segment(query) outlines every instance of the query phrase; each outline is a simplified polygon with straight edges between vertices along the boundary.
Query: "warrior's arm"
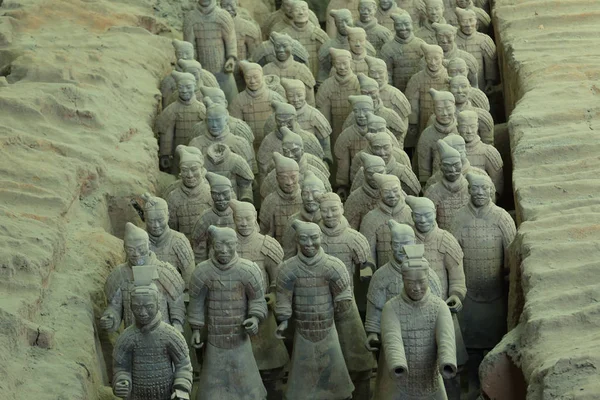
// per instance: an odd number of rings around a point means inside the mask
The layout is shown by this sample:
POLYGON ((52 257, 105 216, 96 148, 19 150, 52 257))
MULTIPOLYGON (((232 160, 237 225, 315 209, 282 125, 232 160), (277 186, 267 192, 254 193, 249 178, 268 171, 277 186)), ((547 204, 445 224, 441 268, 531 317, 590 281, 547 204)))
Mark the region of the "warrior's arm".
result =
POLYGON ((134 342, 131 331, 126 330, 118 337, 113 350, 113 385, 121 381, 125 381, 129 382, 129 387, 132 388, 132 371, 131 371, 133 364, 133 346, 134 342))
POLYGON ((176 298, 171 298, 171 296, 167 295, 167 301, 169 316, 172 325, 177 322, 182 328, 185 321, 185 316, 186 312, 184 300, 184 296, 183 292, 176 298))
POLYGON ((369 286, 367 296, 367 305, 365 323, 365 329, 367 333, 374 333, 381 334, 381 323, 382 311, 385 304, 386 294, 384 289, 376 284, 377 276, 376 274, 372 279, 369 286))
POLYGON ((252 263, 251 267, 249 268, 248 281, 245 285, 245 291, 248 301, 248 317, 256 317, 259 321, 263 321, 267 315, 267 304, 265 298, 265 291, 263 287, 261 271, 257 264, 252 263))
POLYGON ((419 123, 420 103, 420 95, 419 86, 418 75, 414 75, 408 82, 405 91, 405 95, 409 101, 411 108, 411 112, 408 118, 408 122, 412 125, 416 125, 419 123))
POLYGON ((104 312, 104 315, 110 315, 113 319, 114 323, 112 329, 108 330, 111 332, 115 332, 120 326, 122 321, 123 315, 123 295, 122 291, 119 287, 112 295, 108 300, 107 307, 104 312))
POLYGON ((290 319, 292 315, 292 303, 295 280, 289 264, 283 263, 281 266, 277 279, 277 285, 276 294, 277 300, 274 312, 275 312, 278 322, 286 321, 290 319))
POLYGON ((237 59, 237 41, 235 29, 233 20, 230 15, 226 14, 225 20, 222 25, 222 34, 223 42, 225 50, 225 55, 226 59, 232 58, 237 59))
POLYGON ((406 376, 408 371, 408 365, 406 357, 402 335, 402 331, 400 323, 393 307, 395 303, 392 301, 387 303, 382 312, 381 321, 381 327, 383 348, 388 366, 388 372, 392 378, 398 379, 406 376))
POLYGON ((184 338, 179 332, 171 331, 171 337, 168 343, 167 350, 173 364, 174 370, 174 378, 173 389, 179 389, 191 394, 193 378, 192 364, 190 360, 188 347, 184 338))
POLYGON ((447 249, 444 255, 444 267, 446 268, 448 276, 448 296, 457 295, 462 302, 467 292, 463 262, 464 254, 457 240, 452 235, 448 233, 444 240, 447 244, 447 249))
POLYGON ((455 373, 457 369, 456 348, 454 325, 451 314, 448 307, 444 304, 440 304, 438 315, 436 322, 436 339, 438 355, 437 356, 440 372, 444 370, 449 370, 455 373))
POLYGON ((205 303, 208 292, 208 287, 197 276, 198 269, 196 269, 190 282, 189 294, 188 317, 189 323, 193 330, 200 330, 205 324, 205 303))

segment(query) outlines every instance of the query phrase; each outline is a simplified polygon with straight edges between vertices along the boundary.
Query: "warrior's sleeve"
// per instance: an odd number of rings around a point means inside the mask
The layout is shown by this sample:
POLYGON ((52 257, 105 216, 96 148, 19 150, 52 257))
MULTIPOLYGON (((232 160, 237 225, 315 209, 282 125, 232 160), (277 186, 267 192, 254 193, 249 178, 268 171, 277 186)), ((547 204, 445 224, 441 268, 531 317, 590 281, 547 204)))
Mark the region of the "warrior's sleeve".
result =
POLYGON ((193 30, 193 26, 192 19, 194 15, 194 12, 190 12, 184 19, 183 24, 183 40, 193 44, 194 46, 194 50, 196 50, 195 39, 195 35, 193 30))
POLYGON ((464 51, 461 58, 463 58, 467 64, 468 72, 467 77, 471 84, 472 88, 478 88, 478 71, 479 63, 475 57, 465 51, 464 51))
POLYGON ((177 214, 178 205, 174 198, 174 194, 175 190, 172 190, 167 197, 166 202, 167 200, 169 217, 168 223, 169 227, 177 231, 179 230, 179 226, 177 214))
POLYGON ((420 74, 417 73, 411 77, 407 84, 405 91, 405 95, 410 103, 411 108, 411 112, 408 119, 409 124, 417 125, 419 123, 420 103, 420 93, 419 89, 420 79, 420 74))
POLYGON ((387 67, 388 75, 388 83, 393 86, 393 82, 394 64, 393 53, 390 47, 386 42, 380 51, 379 59, 380 58, 385 61, 387 67))
MULTIPOLYGON (((350 189, 350 193, 355 192, 353 191, 357 190, 363 185, 364 181, 364 167, 360 166, 357 171, 353 176, 351 170, 351 178, 352 184, 350 189)), ((354 168, 355 164, 355 162, 352 163, 352 168, 354 168)))
POLYGON ((354 111, 351 111, 346 118, 342 126, 342 131, 354 124, 355 120, 354 111))
POLYGON ((324 152, 323 148, 318 140, 315 135, 309 132, 302 130, 299 134, 303 139, 304 144, 305 152, 313 155, 317 157, 321 160, 324 158, 324 152))
POLYGON ((503 191, 504 182, 503 169, 503 162, 500 154, 496 148, 490 145, 486 145, 486 171, 492 180, 495 186, 497 193, 501 194, 503 191))
POLYGON ((377 274, 380 271, 376 271, 370 282, 367 294, 367 303, 365 323, 365 332, 381 334, 381 320, 383 308, 386 302, 387 297, 385 289, 380 283, 381 277, 381 273, 377 274))
POLYGON ((246 140, 250 145, 253 149, 254 138, 254 134, 252 130, 248 124, 244 121, 236 118, 235 130, 231 130, 233 134, 242 138, 246 140))
POLYGON ((159 138, 159 156, 171 155, 173 152, 173 144, 175 133, 174 112, 174 108, 178 106, 175 102, 163 110, 158 116, 156 120, 155 128, 159 138))
POLYGON ((387 126, 397 140, 402 149, 404 142, 407 132, 407 121, 402 119, 394 110, 388 109, 390 111, 386 117, 387 122, 387 126))
POLYGON ((400 118, 407 123, 409 117, 411 112, 411 107, 410 103, 404 94, 400 90, 391 96, 391 104, 393 108, 397 113, 400 118))
POLYGON ((291 318, 292 314, 292 302, 295 283, 295 276, 293 272, 293 262, 297 262, 294 260, 286 261, 281 264, 277 278, 277 283, 276 296, 277 300, 274 312, 278 322, 285 321, 291 318))
POLYGON ((213 211, 209 209, 204 212, 196 222, 192 230, 191 237, 190 241, 193 248, 195 262, 199 263, 208 259, 208 228, 207 215, 213 211))
POLYGON ((199 264, 192 275, 189 286, 189 293, 188 320, 192 329, 199 330, 205 325, 205 303, 208 292, 208 288, 203 280, 203 269, 206 263, 211 262, 206 260, 206 262, 199 264))
POLYGON ((353 299, 352 287, 349 274, 345 265, 338 259, 334 257, 328 257, 331 267, 329 281, 329 285, 332 295, 334 303, 339 303, 345 301, 349 301, 353 299))
POLYGON ((260 230, 261 234, 272 236, 274 235, 274 225, 273 220, 274 216, 273 211, 273 205, 270 204, 269 197, 267 197, 260 210, 259 215, 259 220, 260 230))
POLYGON ((179 262, 177 266, 176 266, 182 277, 187 288, 190 278, 195 266, 194 254, 190 244, 188 240, 184 235, 180 237, 176 237, 173 243, 173 249, 179 262))
POLYGON ((265 291, 262 282, 263 282, 260 267, 253 262, 249 262, 247 269, 247 281, 245 284, 245 291, 248 301, 248 316, 255 317, 262 321, 267 317, 267 304, 265 298, 265 291))
POLYGON ((504 266, 505 270, 509 271, 508 256, 508 249, 510 245, 513 241, 516 235, 516 226, 514 221, 512 218, 505 210, 498 208, 496 211, 500 213, 500 217, 498 221, 498 225, 501 232, 503 244, 504 252, 504 266))
POLYGON ((442 244, 444 248, 444 267, 446 268, 448 276, 448 296, 455 295, 463 300, 467 291, 465 279, 465 275, 463 265, 463 260, 464 254, 457 240, 448 232, 444 232, 442 240, 442 244))
POLYGON ((377 248, 376 243, 377 245, 377 231, 376 233, 377 226, 369 220, 369 212, 364 217, 360 225, 360 233, 365 237, 366 237, 370 248, 372 260, 375 260, 377 267, 377 251, 376 253, 377 248))
POLYGON ((112 316, 114 323, 113 327, 109 332, 115 332, 120 327, 123 316, 123 294, 120 285, 120 270, 114 270, 109 276, 105 284, 105 293, 108 303, 104 314, 112 316))
POLYGON ((272 292, 276 291, 277 283, 277 278, 279 266, 283 260, 284 254, 282 247, 275 239, 269 236, 265 236, 261 252, 265 255, 265 269, 268 275, 269 288, 265 288, 265 291, 272 292))
POLYGON ((241 97, 243 96, 237 95, 233 100, 229 106, 229 112, 232 117, 242 120, 244 120, 243 110, 242 108, 241 97))
POLYGON ((227 11, 221 11, 218 15, 221 20, 221 29, 226 59, 232 57, 237 59, 237 41, 234 22, 232 18, 227 11))
POLYGON ((440 302, 439 305, 439 310, 435 327, 436 331, 437 355, 440 371, 445 368, 450 368, 455 371, 457 370, 456 347, 456 343, 454 325, 451 314, 448 307, 444 303, 440 302))
POLYGON ((477 106, 474 110, 478 115, 478 132, 481 139, 484 144, 494 145, 494 123, 493 118, 489 112, 482 108, 477 108, 477 106))
POLYGON ((416 150, 418 157, 418 178, 421 183, 426 183, 429 178, 430 178, 432 174, 433 152, 434 154, 428 135, 427 136, 428 130, 422 132, 418 141, 416 150))
POLYGON ((497 82, 498 78, 497 51, 496 47, 492 39, 487 35, 485 35, 485 38, 481 45, 482 49, 484 68, 484 77, 486 81, 497 82))
POLYGON ((365 151, 363 150, 359 152, 355 154, 355 155, 350 163, 350 171, 349 178, 352 183, 351 187, 354 187, 356 181, 356 177, 358 173, 358 172, 363 170, 361 156, 360 154, 365 151))
POLYGON ((388 371, 384 371, 389 373, 392 378, 400 378, 408 373, 408 365, 406 357, 402 335, 402 329, 394 308, 397 304, 397 300, 393 299, 386 304, 383 309, 381 319, 381 332, 383 348, 388 366, 388 371), (399 368, 405 372, 399 376, 399 368))
POLYGON ((402 175, 400 178, 402 188, 407 194, 415 196, 419 196, 421 189, 421 185, 417 177, 414 173, 410 167, 405 167, 403 164, 403 170, 402 175))
POLYGON ((296 233, 294 228, 292 226, 293 221, 291 217, 286 224, 281 242, 282 247, 284 252, 284 259, 286 260, 296 255, 297 253, 296 233))
POLYGON ((316 107, 329 122, 331 125, 332 117, 331 101, 330 97, 331 93, 331 89, 329 85, 323 84, 317 92, 315 103, 316 107))
POLYGON ((351 244, 353 262, 358 266, 362 268, 366 264, 375 265, 374 261, 372 258, 370 246, 365 236, 358 231, 354 231, 352 236, 353 240, 351 244))
POLYGON ((181 333, 169 326, 167 332, 168 333, 167 352, 170 358, 174 368, 174 380, 173 387, 191 393, 192 388, 193 374, 191 362, 189 355, 189 350, 185 340, 181 333))
POLYGON ((135 343, 135 329, 133 326, 128 328, 118 337, 113 350, 113 390, 116 383, 120 381, 128 381, 130 389, 132 386, 132 377, 133 355, 133 350, 135 343))
POLYGON ((162 266, 158 269, 159 275, 159 281, 163 290, 165 291, 169 315, 169 319, 171 323, 177 322, 183 326, 185 319, 185 309, 184 298, 185 282, 175 267, 168 263, 162 263, 162 266))
POLYGON ((336 158, 337 162, 337 167, 336 182, 338 186, 348 186, 349 182, 350 170, 350 156, 348 148, 348 140, 346 140, 346 136, 343 131, 334 145, 334 154, 336 158))
POLYGON ((484 92, 479 89, 472 88, 471 93, 469 97, 474 107, 483 109, 489 112, 490 111, 490 107, 489 100, 485 94, 484 92))
MULTIPOLYGON (((319 68, 317 77, 316 82, 317 80, 317 85, 323 84, 329 76, 332 67, 331 62, 329 51, 329 46, 325 42, 319 49, 318 57, 319 59, 319 68)), ((317 101, 316 103, 318 108, 318 92, 317 93, 317 101)), ((322 113, 326 116, 329 114, 322 113)))

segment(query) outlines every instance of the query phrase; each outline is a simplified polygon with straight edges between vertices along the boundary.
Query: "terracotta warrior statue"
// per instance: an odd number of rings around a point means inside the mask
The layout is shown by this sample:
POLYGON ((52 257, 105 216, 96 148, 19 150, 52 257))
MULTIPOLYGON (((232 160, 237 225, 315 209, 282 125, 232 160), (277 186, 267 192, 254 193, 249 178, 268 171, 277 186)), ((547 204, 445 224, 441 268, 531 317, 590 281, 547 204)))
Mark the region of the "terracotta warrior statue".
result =
POLYGON ((297 255, 283 262, 280 267, 277 279, 277 301, 275 311, 279 325, 276 333, 281 337, 287 329, 292 318, 295 329, 292 358, 287 385, 284 396, 287 400, 302 400, 311 399, 320 400, 347 399, 351 398, 354 387, 347 369, 334 319, 346 313, 353 305, 353 301, 350 277, 342 261, 326 254, 321 247, 322 235, 319 225, 313 223, 296 220, 294 224, 299 251, 297 255))
MULTIPOLYGON (((254 135, 249 125, 244 121, 238 118, 231 116, 228 112, 228 124, 230 132, 234 135, 245 139, 252 145, 254 141, 254 135)), ((200 89, 204 99, 207 97, 211 99, 213 103, 218 104, 228 109, 228 102, 224 92, 220 88, 202 87, 200 89)), ((193 128, 199 132, 196 136, 200 136, 207 131, 208 127, 203 124, 198 124, 193 128)), ((193 133, 196 134, 196 131, 193 133)))
POLYGON ((100 320, 100 327, 110 332, 116 332, 123 322, 125 328, 134 325, 135 321, 130 298, 131 291, 136 275, 145 275, 148 269, 149 279, 156 284, 159 290, 158 307, 161 312, 161 319, 174 327, 177 331, 182 332, 185 319, 185 308, 183 298, 185 283, 178 271, 171 265, 158 259, 154 253, 150 251, 149 236, 145 231, 128 222, 125 227, 124 246, 126 257, 126 262, 116 267, 107 278, 104 289, 108 304, 100 320))
MULTIPOLYGON (((435 30, 432 25, 433 23, 446 24, 446 21, 444 17, 445 9, 444 4, 444 0, 424 0, 425 6, 424 18, 420 28, 416 30, 415 35, 423 40, 430 45, 438 45, 435 30)), ((414 18, 412 22, 416 22, 414 18)))
POLYGON ((247 161, 237 154, 232 152, 228 145, 221 143, 214 143, 208 147, 205 156, 205 162, 204 167, 209 172, 218 174, 230 180, 233 189, 234 197, 242 201, 253 202, 253 194, 252 187, 254 176, 252 170, 247 161))
MULTIPOLYGON (((276 57, 272 42, 269 40, 265 40, 258 45, 248 60, 263 66, 276 60, 276 57)), ((308 65, 310 56, 308 52, 298 40, 292 39, 292 54, 295 60, 308 65)))
POLYGON ((197 7, 187 12, 183 22, 183 34, 184 40, 194 44, 196 52, 196 59, 210 72, 214 74, 225 72, 226 73, 232 73, 238 56, 234 21, 228 12, 219 7, 216 0, 198 0, 197 7))
POLYGON ((266 121, 271 113, 271 103, 274 101, 284 102, 285 100, 277 93, 267 88, 264 80, 262 68, 259 64, 251 63, 243 60, 239 62, 243 72, 246 85, 246 89, 237 96, 230 106, 230 111, 231 115, 247 122, 254 134, 254 149, 256 153, 266 133, 263 128, 266 121))
POLYGON ((379 86, 379 96, 383 106, 392 110, 407 124, 411 110, 409 101, 401 91, 389 83, 388 72, 386 62, 380 58, 367 56, 366 59, 369 69, 368 73, 368 77, 376 81, 379 86))
POLYGON ((491 19, 489 14, 483 9, 475 5, 472 0, 457 0, 456 3, 457 8, 455 10, 456 14, 455 18, 456 22, 451 24, 460 27, 460 16, 457 10, 466 11, 472 11, 475 15, 475 26, 476 30, 485 34, 489 33, 491 29, 491 19))
MULTIPOLYGON (((271 14, 267 19, 263 28, 263 33, 265 38, 268 38, 273 31, 280 32, 291 25, 293 20, 293 9, 295 0, 282 0, 280 9, 271 14)), ((313 11, 309 10, 308 17, 310 22, 316 26, 319 26, 319 22, 317 17, 313 11)))
POLYGON ((384 45, 381 49, 379 56, 387 65, 388 74, 394 87, 404 92, 407 84, 411 77, 419 71, 421 67, 421 59, 423 54, 420 46, 426 42, 415 36, 413 32, 413 22, 410 15, 405 12, 391 14, 390 20, 393 22, 393 26, 395 33, 395 37, 384 45))
POLYGON ((417 7, 417 0, 378 0, 378 7, 375 16, 377 19, 378 23, 390 30, 393 33, 395 29, 395 23, 393 17, 394 14, 405 12, 409 15, 414 22, 418 25, 421 18, 420 12, 417 7), (397 5, 399 2, 403 3, 402 6, 397 5))
POLYGON ((301 80, 305 84, 306 98, 308 103, 313 106, 315 101, 314 94, 314 89, 316 82, 311 71, 307 65, 298 62, 293 59, 291 51, 292 39, 289 35, 276 32, 272 32, 270 36, 271 41, 275 50, 276 61, 267 64, 262 68, 265 74, 277 75, 281 78, 292 78, 301 80))
MULTIPOLYGON (((331 69, 335 67, 333 57, 330 52, 331 48, 351 51, 347 27, 352 27, 354 19, 358 18, 357 14, 355 18, 349 9, 332 9, 329 14, 335 22, 337 33, 329 36, 332 38, 320 47, 319 54, 319 74, 317 77, 317 86, 327 79, 330 75, 331 69)), ((368 55, 375 56, 376 52, 373 46, 367 41, 364 46, 366 47, 368 55)), ((357 4, 355 4, 353 10, 357 10, 357 4)))
POLYGON ((203 156, 199 149, 181 145, 177 149, 180 160, 180 181, 176 186, 166 197, 169 210, 169 227, 184 234, 190 240, 193 227, 197 220, 204 211, 212 207, 212 202, 210 194, 210 188, 204 177, 206 171, 203 166, 203 156))
POLYGON ((254 262, 261 270, 262 281, 268 308, 267 318, 259 325, 258 334, 251 337, 252 348, 263 382, 269 393, 276 391, 277 382, 281 380, 283 368, 289 361, 288 352, 282 340, 275 337, 275 333, 277 325, 273 311, 275 306, 275 295, 278 269, 283 259, 283 251, 280 244, 273 237, 260 234, 257 219, 257 213, 252 203, 231 200, 230 205, 233 210, 238 242, 238 255, 242 258, 254 262))
POLYGON ((360 0, 358 5, 359 19, 354 21, 354 26, 362 28, 366 31, 368 41, 373 45, 377 52, 379 52, 384 44, 393 39, 393 34, 391 30, 379 23, 376 16, 378 6, 376 0, 360 0))
POLYGON ((272 156, 274 161, 277 181, 278 185, 276 191, 268 195, 265 199, 261 207, 259 217, 261 233, 274 237, 280 243, 283 236, 285 227, 291 215, 301 211, 302 207, 302 202, 299 184, 299 166, 293 159, 285 157, 279 153, 274 152, 272 156))
MULTIPOLYGON (((383 131, 378 133, 367 133, 366 137, 369 143, 367 148, 356 155, 352 163, 352 169, 356 171, 353 175, 352 181, 351 192, 360 188, 364 182, 364 170, 362 164, 362 158, 379 157, 383 159, 386 165, 386 174, 397 176, 401 183, 402 190, 406 193, 418 196, 421 191, 421 186, 410 165, 410 161, 399 162, 395 157, 391 141, 388 135, 383 131)), ((407 157, 406 153, 402 152, 407 157)))
MULTIPOLYGON (((281 131, 283 132, 282 149, 283 156, 292 159, 298 163, 300 170, 299 182, 301 186, 308 172, 312 172, 323 184, 326 192, 333 191, 329 181, 329 172, 326 165, 316 156, 304 152, 304 146, 302 137, 298 135, 286 127, 282 127, 281 131)), ((277 185, 276 172, 273 168, 268 174, 262 182, 260 189, 263 198, 276 191, 277 185)))
POLYGON ((192 272, 195 267, 193 250, 188 239, 183 234, 172 229, 168 226, 169 216, 169 212, 167 203, 164 199, 152 196, 150 193, 145 193, 142 197, 144 201, 144 217, 146 224, 146 228, 149 238, 149 248, 156 256, 161 261, 168 263, 177 269, 186 284, 188 283, 192 272))
POLYGON ((440 46, 434 45, 423 44, 421 48, 423 52, 426 65, 425 68, 413 75, 408 82, 405 93, 411 105, 411 114, 409 118, 409 130, 406 141, 405 147, 416 146, 417 141, 420 133, 426 128, 430 115, 434 113, 434 102, 429 92, 432 88, 439 91, 448 90, 448 75, 443 63, 443 51, 440 46))
POLYGON ((494 42, 487 34, 477 32, 477 18, 474 11, 457 8, 455 10, 458 20, 460 28, 455 39, 457 48, 469 53, 477 60, 479 68, 478 71, 478 87, 484 90, 485 93, 491 93, 493 86, 499 79, 497 52, 494 42))
POLYGON ((434 154, 437 149, 437 141, 451 134, 458 134, 456 127, 455 108, 455 100, 453 94, 447 91, 438 91, 432 88, 428 90, 433 102, 433 109, 435 117, 435 122, 431 125, 425 128, 421 134, 417 143, 418 175, 420 183, 424 185, 434 172, 434 154))
POLYGON ((436 39, 438 44, 443 50, 445 60, 450 60, 454 58, 462 58, 466 63, 468 68, 468 72, 467 76, 472 86, 477 88, 479 85, 479 80, 478 73, 479 67, 477 59, 469 53, 458 48, 455 41, 457 30, 454 26, 443 23, 434 23, 432 26, 436 33, 436 39))
MULTIPOLYGON (((367 55, 366 45, 368 43, 366 33, 363 28, 349 26, 346 28, 348 35, 348 43, 352 57, 351 68, 355 74, 368 72, 368 66, 365 59, 367 55)), ((332 71, 330 76, 336 72, 332 71)))
MULTIPOLYGON (((362 73, 357 74, 362 95, 366 95, 372 98, 374 107, 374 114, 385 119, 387 123, 387 127, 392 133, 398 142, 397 145, 401 148, 403 148, 404 139, 406 135, 408 124, 408 119, 402 119, 391 109, 386 107, 382 102, 379 89, 379 84, 374 80, 362 73)), ((351 113, 346 120, 343 126, 344 129, 354 123, 354 117, 351 113)))
POLYGON ((296 109, 293 105, 282 102, 275 101, 271 104, 276 125, 274 130, 268 133, 264 138, 257 153, 261 184, 268 174, 273 169, 272 152, 283 152, 283 146, 284 128, 287 128, 301 138, 303 143, 303 150, 319 159, 319 163, 326 172, 327 168, 324 163, 320 161, 323 157, 323 150, 316 137, 300 128, 297 119, 296 109))
POLYGON ((458 132, 465 142, 467 158, 472 166, 482 169, 489 175, 493 182, 497 193, 502 195, 504 183, 503 161, 497 149, 492 145, 483 143, 478 133, 479 126, 478 119, 478 115, 475 111, 467 110, 459 113, 458 118, 458 132))
POLYGON ((353 22, 359 18, 358 5, 360 0, 332 0, 328 2, 327 10, 326 31, 329 37, 333 38, 340 33, 340 26, 336 14, 332 11, 347 10, 350 16, 350 20, 346 22, 348 26, 353 26, 353 22))
MULTIPOLYGON (((469 72, 466 63, 463 59, 459 58, 453 58, 455 59, 448 60, 444 62, 446 66, 449 78, 453 78, 460 75, 467 77, 469 72)), ((490 108, 489 100, 486 95, 481 89, 477 88, 471 87, 468 94, 468 100, 472 103, 472 107, 481 108, 489 112, 490 108)))
POLYGON ((332 130, 331 142, 333 146, 337 138, 342 131, 344 122, 352 110, 350 103, 347 100, 349 96, 360 94, 360 87, 358 79, 356 75, 351 68, 351 61, 352 57, 350 52, 346 50, 331 48, 330 51, 332 63, 335 68, 335 75, 326 79, 322 84, 317 93, 316 100, 316 107, 327 119, 330 123, 332 130))
POLYGON ((230 130, 229 119, 229 113, 225 105, 219 103, 215 103, 208 97, 203 98, 207 108, 206 115, 206 120, 195 125, 193 129, 194 138, 189 142, 189 146, 198 148, 206 156, 208 149, 212 144, 219 143, 228 145, 231 150, 240 156, 256 171, 256 161, 253 146, 243 137, 234 135, 230 130))
POLYGON ((319 198, 323 195, 328 192, 323 181, 316 176, 313 172, 308 171, 304 174, 304 178, 300 186, 301 191, 302 207, 300 211, 290 216, 286 225, 281 242, 282 247, 284 251, 284 259, 289 259, 297 254, 297 247, 295 230, 292 226, 295 220, 300 220, 304 222, 309 222, 320 223, 321 217, 319 203, 319 198))
POLYGON ((319 24, 312 23, 309 18, 309 5, 304 1, 299 0, 292 3, 292 23, 280 32, 285 33, 298 41, 305 47, 309 54, 309 67, 313 76, 317 78, 319 69, 319 61, 318 54, 322 45, 330 39, 327 33, 320 28, 319 24))
POLYGON ((515 222, 507 212, 493 203, 493 185, 489 177, 468 174, 470 200, 455 216, 450 231, 458 241, 464 252, 464 265, 467 293, 463 303, 464 309, 460 315, 464 341, 469 354, 468 369, 470 390, 479 388, 478 368, 485 352, 494 347, 506 332, 507 302, 505 286, 509 270, 507 251, 516 234, 515 222))
MULTIPOLYGON (((191 43, 174 39, 172 45, 175 51, 175 61, 184 60, 194 60, 194 48, 191 43)), ((162 79, 160 86, 160 90, 162 95, 162 104, 164 109, 168 98, 177 88, 177 86, 174 78, 170 73, 162 79)), ((176 61, 175 66, 175 70, 183 73, 176 61)))
POLYGON ((197 264, 210 258, 208 252, 210 247, 208 229, 211 226, 234 228, 233 213, 230 207, 230 201, 234 195, 232 183, 229 179, 221 175, 207 171, 206 178, 210 185, 210 192, 213 203, 213 206, 202 214, 194 226, 190 239, 194 252, 196 265, 197 264))
POLYGON ((400 181, 396 176, 390 175, 375 174, 374 178, 377 182, 380 195, 380 199, 376 207, 364 216, 360 227, 360 231, 369 241, 373 259, 376 263, 377 267, 381 267, 389 261, 392 251, 390 244, 390 238, 391 232, 387 222, 392 219, 400 223, 412 225, 411 210, 406 204, 404 200, 406 195, 402 192, 400 181))
POLYGON ((345 203, 345 216, 353 229, 358 230, 364 216, 370 211, 375 208, 379 200, 379 192, 376 181, 374 178, 374 173, 385 174, 385 161, 380 157, 366 157, 366 153, 362 153, 361 160, 363 165, 364 179, 363 185, 350 193, 345 203))
POLYGON ((206 107, 195 97, 196 81, 192 74, 173 71, 172 74, 177 84, 177 88, 179 95, 178 100, 167 107, 157 116, 155 127, 157 133, 159 137, 159 156, 160 168, 164 171, 177 175, 179 162, 175 150, 178 145, 187 145, 192 138, 193 126, 197 123, 206 120, 206 107))
POLYGON ((192 328, 192 342, 195 349, 205 347, 204 360, 200 374, 199 387, 203 388, 198 391, 197 400, 207 400, 220 399, 229 400, 250 399, 265 400, 267 393, 262 382, 249 337, 258 334, 259 323, 267 318, 267 307, 260 268, 254 262, 239 257, 236 250, 238 243, 235 229, 210 226, 208 231, 212 245, 211 258, 197 265, 190 283, 190 301, 188 311, 189 322, 192 328), (201 337, 201 331, 206 325, 209 332, 205 343, 201 337))
MULTIPOLYGON (((195 95, 198 100, 203 98, 201 90, 202 87, 208 87, 219 88, 218 82, 213 74, 203 69, 201 65, 198 61, 191 59, 193 60, 178 60, 177 64, 181 72, 189 73, 193 75, 196 81, 196 88, 195 95)), ((163 108, 165 108, 169 105, 177 101, 179 94, 177 89, 174 91, 163 104, 163 108)))
POLYGON ((441 160, 440 168, 442 173, 441 179, 425 190, 424 195, 432 201, 435 205, 437 214, 436 218, 439 228, 447 230, 450 226, 454 216, 469 200, 468 183, 462 172, 462 162, 460 153, 443 140, 438 140, 438 149, 441 160))
POLYGON ((128 295, 135 323, 128 327, 117 339, 113 353, 113 394, 119 398, 134 400, 189 400, 192 387, 192 368, 185 339, 179 331, 163 321, 160 309, 160 291, 152 281, 152 276, 145 277, 135 282, 128 295))
POLYGON ((414 399, 423 400, 447 400, 443 379, 451 379, 456 375, 457 369, 454 326, 450 312, 445 302, 433 294, 428 281, 428 262, 423 256, 423 247, 417 246, 404 246, 407 257, 402 266, 403 288, 401 294, 391 299, 383 308, 381 319, 382 342, 385 355, 386 367, 378 386, 379 399, 386 400, 414 399))
MULTIPOLYGON (((385 122, 381 117, 370 114, 368 117, 368 124, 369 130, 365 136, 368 145, 365 148, 355 155, 351 163, 350 178, 353 187, 352 191, 362 184, 362 180, 358 184, 356 181, 358 173, 362 165, 361 154, 363 152, 383 158, 389 171, 393 171, 400 172, 394 167, 394 163, 397 162, 404 166, 411 168, 411 161, 406 152, 394 144, 394 138, 386 131, 385 122)), ((413 191, 417 187, 412 184, 418 183, 418 180, 414 181, 411 177, 408 182, 414 182, 407 185, 409 191, 413 191)))

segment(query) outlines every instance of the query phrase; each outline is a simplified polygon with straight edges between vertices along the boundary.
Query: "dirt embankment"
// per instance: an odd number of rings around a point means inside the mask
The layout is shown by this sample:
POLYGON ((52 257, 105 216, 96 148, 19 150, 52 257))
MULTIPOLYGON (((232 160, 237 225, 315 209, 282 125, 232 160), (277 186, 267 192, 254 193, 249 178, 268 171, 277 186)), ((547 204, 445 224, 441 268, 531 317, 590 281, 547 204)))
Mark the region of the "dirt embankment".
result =
POLYGON ((92 399, 104 396, 99 388, 105 378, 95 339, 94 320, 103 301, 102 287, 110 268, 122 260, 122 242, 110 233, 120 233, 123 222, 124 199, 155 188, 157 180, 156 143, 151 128, 159 97, 158 82, 169 69, 172 51, 170 40, 153 34, 167 29, 154 19, 151 5, 140 0, 126 2, 63 0, 5 0, 0 10, 0 75, 0 116, 0 361, 0 397, 4 400, 32 398, 54 400, 92 399))
POLYGON ((494 24, 502 61, 507 113, 512 112, 509 120, 513 165, 513 182, 519 229, 512 251, 511 323, 517 326, 486 360, 483 370, 486 389, 491 398, 504 399, 521 397, 506 397, 509 382, 518 384, 518 378, 511 374, 510 359, 521 371, 528 384, 527 399, 600 399, 600 256, 600 108, 600 2, 593 0, 561 0, 539 1, 496 0, 494 24))

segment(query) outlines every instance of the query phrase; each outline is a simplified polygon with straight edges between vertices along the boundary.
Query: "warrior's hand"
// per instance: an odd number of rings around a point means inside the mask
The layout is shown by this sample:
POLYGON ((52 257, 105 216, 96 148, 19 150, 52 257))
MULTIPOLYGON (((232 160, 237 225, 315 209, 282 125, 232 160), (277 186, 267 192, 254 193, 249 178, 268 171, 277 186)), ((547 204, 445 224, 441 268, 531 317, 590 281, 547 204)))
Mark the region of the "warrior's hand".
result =
POLYGON ((252 336, 256 335, 258 332, 258 328, 259 322, 258 318, 257 318, 253 316, 245 320, 243 323, 246 333, 252 336))
POLYGON ((489 95, 493 94, 494 90, 494 88, 493 81, 486 81, 486 83, 484 89, 484 93, 489 96, 489 95))
POLYGON ((342 201, 343 202, 345 202, 348 196, 348 188, 344 186, 342 186, 338 188, 336 192, 342 201))
POLYGON ((111 312, 106 311, 100 320, 100 327, 104 330, 112 330, 114 326, 115 322, 115 319, 111 312))
POLYGON ((457 313, 461 311, 463 307, 462 303, 459 297, 455 295, 451 295, 446 301, 446 303, 452 313, 457 313))
POLYGON ((164 155, 159 157, 159 164, 160 168, 162 171, 166 171, 170 169, 171 165, 171 160, 169 155, 164 155))
POLYGON ((368 351, 374 352, 380 349, 380 340, 377 333, 369 333, 367 336, 365 343, 365 346, 368 351))
POLYGON ((191 339, 192 346, 196 349, 201 349, 204 345, 204 344, 201 339, 200 331, 198 330, 193 330, 193 331, 191 339))
POLYGON ((224 72, 228 73, 232 73, 234 69, 235 65, 235 58, 229 57, 231 58, 228 58, 224 65, 224 72))
POLYGON ((265 295, 265 299, 267 303, 267 306, 272 308, 273 307, 274 307, 276 300, 276 294, 272 292, 270 293, 266 293, 265 295))
POLYGON ((285 331, 288 327, 288 321, 286 320, 284 321, 283 321, 279 324, 275 333, 275 335, 277 338, 282 340, 285 339, 284 333, 285 331))
POLYGON ((440 365, 440 372, 444 380, 445 379, 450 379, 456 376, 457 370, 456 366, 449 364, 444 364, 440 365))
POLYGON ((117 381, 114 385, 114 395, 117 397, 124 399, 128 398, 131 391, 130 382, 127 380, 119 380, 121 381, 117 381))
POLYGON ((174 321, 172 324, 172 325, 176 330, 182 334, 183 334, 184 330, 183 331, 183 326, 178 321, 174 321))
POLYGON ((418 128, 416 124, 409 124, 407 135, 408 136, 412 136, 416 137, 418 134, 418 128))

